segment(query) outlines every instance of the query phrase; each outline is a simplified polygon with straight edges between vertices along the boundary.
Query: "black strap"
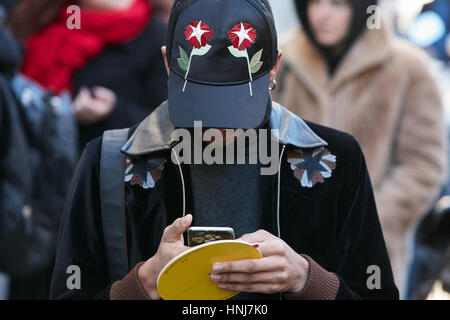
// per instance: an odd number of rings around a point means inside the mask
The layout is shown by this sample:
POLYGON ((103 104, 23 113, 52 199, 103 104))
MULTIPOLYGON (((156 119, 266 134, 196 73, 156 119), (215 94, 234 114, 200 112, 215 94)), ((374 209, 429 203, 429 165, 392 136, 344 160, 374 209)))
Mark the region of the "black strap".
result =
POLYGON ((125 157, 120 151, 123 146, 127 141, 129 129, 118 130, 106 131, 103 136, 100 175, 101 203, 102 219, 104 242, 107 254, 108 271, 110 280, 114 281, 123 279, 129 272, 126 235, 124 192, 125 157))

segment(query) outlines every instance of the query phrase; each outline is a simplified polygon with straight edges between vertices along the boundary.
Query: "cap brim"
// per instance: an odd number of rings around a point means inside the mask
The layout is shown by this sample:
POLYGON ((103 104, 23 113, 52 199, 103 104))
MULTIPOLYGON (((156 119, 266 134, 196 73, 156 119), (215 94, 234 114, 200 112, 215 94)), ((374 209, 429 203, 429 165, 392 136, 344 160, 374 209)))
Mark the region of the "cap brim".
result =
POLYGON ((168 97, 170 120, 175 127, 182 128, 190 128, 194 127, 194 121, 202 121, 202 126, 206 128, 219 128, 242 129, 259 128, 264 122, 268 106, 270 72, 252 82, 252 97, 250 94, 250 87, 249 83, 230 86, 225 86, 207 85, 191 82, 187 82, 184 93, 183 88, 185 80, 172 71, 169 76, 168 91, 168 97))

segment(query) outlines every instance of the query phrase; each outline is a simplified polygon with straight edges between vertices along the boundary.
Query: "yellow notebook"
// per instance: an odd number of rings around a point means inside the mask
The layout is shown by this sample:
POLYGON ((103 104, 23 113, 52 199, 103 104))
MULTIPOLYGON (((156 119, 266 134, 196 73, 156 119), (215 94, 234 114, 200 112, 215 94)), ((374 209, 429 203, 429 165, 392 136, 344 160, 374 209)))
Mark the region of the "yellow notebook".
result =
POLYGON ((209 275, 212 271, 212 267, 213 263, 247 259, 258 259, 262 258, 261 252, 250 244, 241 241, 233 240, 221 240, 203 244, 192 248, 177 256, 166 265, 158 276, 157 285, 158 291, 163 300, 226 300, 239 293, 227 291, 218 288, 218 283, 211 281, 209 275))

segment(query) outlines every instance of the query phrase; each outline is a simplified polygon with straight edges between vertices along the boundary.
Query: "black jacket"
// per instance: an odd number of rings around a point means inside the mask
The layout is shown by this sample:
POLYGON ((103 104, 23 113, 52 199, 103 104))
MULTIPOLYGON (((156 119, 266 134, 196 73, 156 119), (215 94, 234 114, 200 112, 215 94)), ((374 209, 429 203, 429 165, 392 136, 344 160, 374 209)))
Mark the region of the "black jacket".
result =
POLYGON ((16 250, 23 250, 27 245, 27 239, 23 239, 26 232, 26 222, 22 215, 22 210, 27 200, 26 195, 31 187, 31 164, 28 155, 28 144, 26 134, 26 129, 23 125, 23 115, 19 107, 19 102, 15 97, 11 85, 10 78, 20 63, 21 56, 20 47, 6 28, 0 25, 0 135, 1 139, 0 144, 0 271, 11 273, 22 273, 21 269, 15 254, 16 250), (11 246, 12 242, 16 246, 11 246))
POLYGON ((0 135, 1 139, 0 148, 0 271, 6 272, 12 274, 19 274, 23 273, 22 267, 25 263, 18 256, 17 252, 22 252, 27 248, 29 239, 25 237, 28 231, 26 221, 23 215, 23 209, 28 200, 27 195, 31 189, 32 179, 31 163, 28 154, 28 144, 25 130, 23 127, 23 116, 20 112, 17 101, 10 86, 10 81, 5 78, 0 74, 0 135), (10 245, 14 242, 14 246, 10 245))
POLYGON ((105 130, 129 127, 136 125, 155 109, 163 101, 167 98, 167 74, 160 48, 165 44, 166 23, 158 18, 152 17, 148 25, 141 34, 131 41, 123 44, 112 45, 108 47, 96 58, 74 74, 74 95, 84 86, 90 88, 97 86, 102 86, 114 91, 118 98, 115 108, 111 115, 105 120, 95 124, 86 126, 80 125, 79 137, 81 150, 87 142, 102 134, 105 130))
POLYGON ((21 62, 22 56, 22 48, 14 38, 10 32, 4 26, 0 25, 0 73, 4 76, 11 77, 15 73, 21 62))
MULTIPOLYGON (((362 151, 354 138, 347 134, 302 120, 274 102, 270 122, 271 129, 284 128, 279 136, 275 136, 286 148, 281 165, 281 185, 277 183, 277 175, 266 177, 272 181, 273 193, 265 195, 273 213, 271 219, 267 219, 264 229, 274 234, 280 229, 281 238, 297 252, 311 257, 324 268, 336 274, 340 283, 336 299, 398 299, 398 292, 395 286, 378 217, 371 184, 362 151), (308 155, 320 157, 323 163, 327 164, 328 170, 318 171, 312 166, 307 167, 310 172, 299 179, 295 176, 295 157, 307 159, 308 155), (381 290, 371 290, 367 287, 368 267, 379 266, 381 273, 381 290), (277 209, 280 205, 280 225, 277 225, 277 209), (281 191, 280 202, 277 201, 277 188, 281 191)), ((125 205, 126 235, 129 269, 156 254, 164 228, 183 214, 182 187, 179 169, 170 159, 172 146, 171 133, 174 129, 169 120, 167 103, 164 103, 136 128, 131 129, 131 137, 122 150, 137 170, 131 171, 127 169, 125 176, 125 205), (153 171, 145 178, 146 171, 139 171, 137 167, 143 161, 168 160, 158 174, 153 171)), ((108 278, 106 255, 102 229, 99 190, 99 168, 102 140, 99 138, 89 143, 83 153, 68 196, 59 236, 57 257, 52 280, 51 299, 93 299, 108 299, 112 281, 108 278), (66 286, 67 276, 66 271, 69 265, 78 265, 81 270, 81 290, 68 290, 66 286)), ((185 165, 181 165, 185 180, 187 212, 190 212, 189 178, 185 165)), ((278 294, 266 298, 279 298, 278 294)))

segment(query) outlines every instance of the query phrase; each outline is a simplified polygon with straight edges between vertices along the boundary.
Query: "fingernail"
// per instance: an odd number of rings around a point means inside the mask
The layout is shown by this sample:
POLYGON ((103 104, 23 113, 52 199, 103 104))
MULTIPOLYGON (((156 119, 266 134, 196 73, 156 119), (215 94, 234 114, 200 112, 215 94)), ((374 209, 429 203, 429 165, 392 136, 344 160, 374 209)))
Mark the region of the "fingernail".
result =
POLYGON ((212 274, 210 277, 211 280, 215 282, 216 282, 220 281, 221 277, 220 275, 212 274))
POLYGON ((219 284, 218 287, 219 288, 223 290, 226 290, 227 289, 226 285, 222 284, 219 284))
POLYGON ((223 265, 221 264, 214 264, 212 270, 215 273, 221 272, 223 269, 223 265))
POLYGON ((251 246, 255 247, 253 248, 259 248, 259 244, 255 244, 251 246))

